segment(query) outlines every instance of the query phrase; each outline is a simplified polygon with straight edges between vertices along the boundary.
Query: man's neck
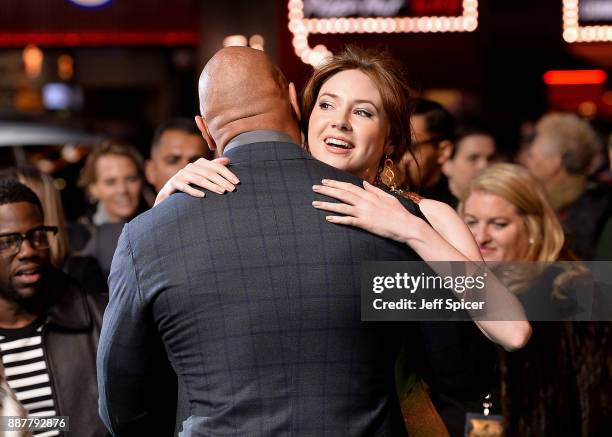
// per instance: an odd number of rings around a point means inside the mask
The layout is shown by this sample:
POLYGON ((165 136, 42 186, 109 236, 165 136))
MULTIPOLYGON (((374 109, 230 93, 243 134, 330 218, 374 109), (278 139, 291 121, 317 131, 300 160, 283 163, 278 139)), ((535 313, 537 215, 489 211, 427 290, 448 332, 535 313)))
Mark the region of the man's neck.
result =
POLYGON ((232 139, 241 134, 249 132, 264 130, 269 130, 281 132, 289 136, 296 144, 300 144, 301 140, 300 131, 296 120, 291 120, 285 121, 274 118, 272 114, 262 114, 248 119, 242 119, 235 122, 224 124, 222 126, 211 126, 211 134, 215 140, 218 149, 218 153, 222 154, 225 147, 232 139))
POLYGON ((566 174, 565 177, 551 179, 545 183, 553 207, 556 211, 560 211, 572 203, 584 193, 587 185, 587 178, 583 175, 574 175, 566 174))
POLYGON ((0 297, 0 328, 5 329, 16 329, 24 327, 36 320, 44 312, 44 303, 42 299, 36 299, 21 305, 18 303, 0 297))

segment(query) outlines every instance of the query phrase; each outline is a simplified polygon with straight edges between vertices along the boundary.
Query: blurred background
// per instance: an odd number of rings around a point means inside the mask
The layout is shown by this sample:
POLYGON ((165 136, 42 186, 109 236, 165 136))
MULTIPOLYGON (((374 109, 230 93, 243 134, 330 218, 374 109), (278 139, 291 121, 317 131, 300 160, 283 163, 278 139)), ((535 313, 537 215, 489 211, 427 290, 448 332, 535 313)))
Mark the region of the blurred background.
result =
MULTIPOLYGON (((299 89, 324 53, 341 49, 347 43, 386 49, 403 61, 415 92, 441 102, 460 119, 479 118, 492 127, 500 152, 511 158, 530 134, 531 123, 547 112, 558 110, 574 112, 591 121, 605 142, 612 125, 612 87, 608 78, 612 70, 612 0, 514 0, 510 2, 497 0, 290 0, 229 1, 181 0, 1 0, 0 19, 0 167, 31 163, 53 176, 65 199, 78 194, 69 192, 90 146, 107 137, 130 143, 147 157, 154 128, 169 117, 192 116, 198 112, 196 84, 200 69, 214 52, 225 45, 248 45, 265 50, 299 89)), ((66 212, 69 220, 83 213, 74 203, 66 212)))

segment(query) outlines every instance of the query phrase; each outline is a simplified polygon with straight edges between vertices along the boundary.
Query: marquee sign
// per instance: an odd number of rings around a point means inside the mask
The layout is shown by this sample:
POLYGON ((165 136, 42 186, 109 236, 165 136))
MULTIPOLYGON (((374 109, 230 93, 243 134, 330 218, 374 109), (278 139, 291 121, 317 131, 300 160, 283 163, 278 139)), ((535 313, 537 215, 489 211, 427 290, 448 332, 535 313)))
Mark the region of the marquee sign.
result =
POLYGON ((309 34, 366 33, 411 33, 472 32, 478 27, 478 0, 289 0, 289 28, 293 35, 293 46, 296 54, 306 63, 315 65, 331 54, 323 44, 311 48, 308 42, 309 34))
POLYGON ((583 42, 612 41, 612 3, 608 0, 563 0, 563 39, 568 43, 583 42))

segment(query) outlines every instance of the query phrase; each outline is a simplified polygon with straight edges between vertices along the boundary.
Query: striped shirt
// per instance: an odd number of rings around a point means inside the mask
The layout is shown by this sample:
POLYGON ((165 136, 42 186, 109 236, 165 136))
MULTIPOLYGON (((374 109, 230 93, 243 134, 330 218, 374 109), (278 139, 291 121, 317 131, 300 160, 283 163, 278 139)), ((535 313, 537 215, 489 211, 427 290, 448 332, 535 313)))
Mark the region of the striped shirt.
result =
MULTIPOLYGON (((42 321, 38 319, 26 327, 15 329, 0 329, 0 353, 8 384, 15 393, 17 398, 27 411, 30 417, 36 416, 44 417, 57 415, 54 404, 48 370, 44 358, 42 344, 42 321)), ((54 436, 59 435, 59 430, 32 432, 37 436, 54 436)))

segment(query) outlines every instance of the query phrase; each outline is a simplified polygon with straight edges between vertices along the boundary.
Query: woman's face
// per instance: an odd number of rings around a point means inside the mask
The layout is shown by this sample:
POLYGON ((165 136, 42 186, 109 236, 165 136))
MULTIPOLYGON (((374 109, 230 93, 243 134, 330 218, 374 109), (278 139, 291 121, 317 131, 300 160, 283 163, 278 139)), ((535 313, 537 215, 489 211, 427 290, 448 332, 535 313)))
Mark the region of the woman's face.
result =
POLYGON ((308 146, 313 157, 334 167, 351 173, 370 182, 375 179, 383 154, 392 152, 392 145, 386 145, 389 129, 387 117, 383 107, 381 96, 376 86, 368 76, 359 70, 346 70, 331 76, 322 86, 309 119, 308 130, 308 146))
POLYGON ((130 158, 121 155, 109 154, 98 158, 96 164, 96 181, 89 186, 90 192, 101 204, 113 221, 119 221, 131 218, 136 212, 138 208, 140 199, 140 194, 142 182, 139 176, 136 166, 130 158))
POLYGON ((465 203, 463 216, 465 222, 470 229, 477 243, 485 261, 518 261, 525 260, 528 246, 528 239, 527 230, 523 220, 514 205, 497 195, 477 191, 471 193, 465 203))

